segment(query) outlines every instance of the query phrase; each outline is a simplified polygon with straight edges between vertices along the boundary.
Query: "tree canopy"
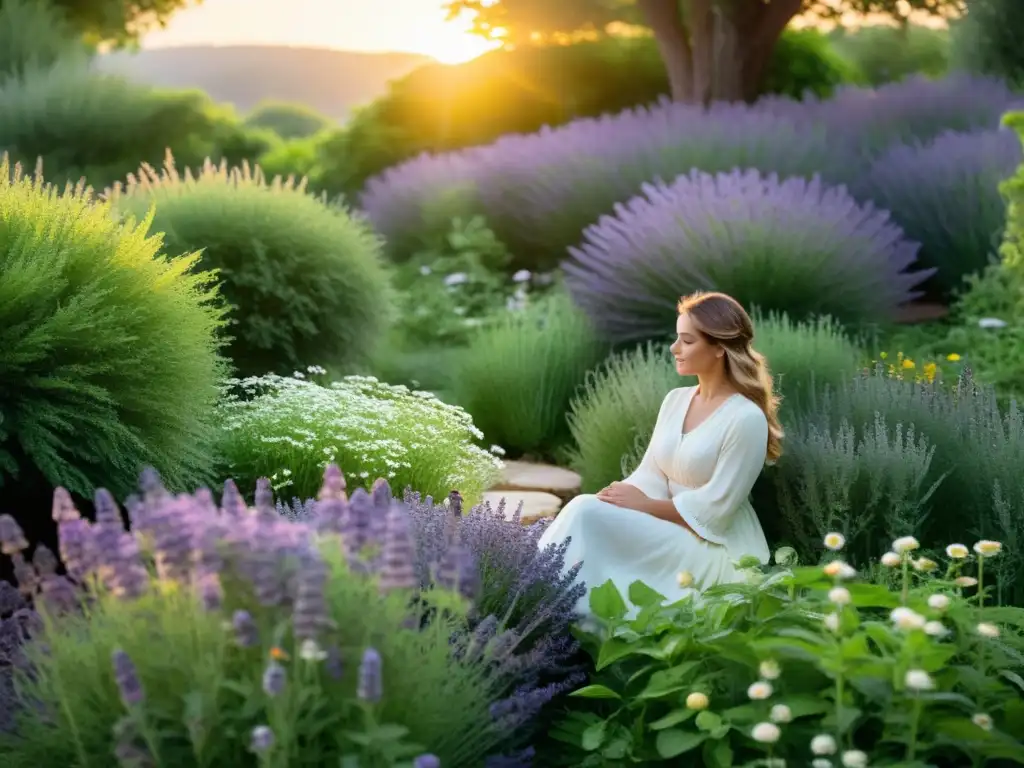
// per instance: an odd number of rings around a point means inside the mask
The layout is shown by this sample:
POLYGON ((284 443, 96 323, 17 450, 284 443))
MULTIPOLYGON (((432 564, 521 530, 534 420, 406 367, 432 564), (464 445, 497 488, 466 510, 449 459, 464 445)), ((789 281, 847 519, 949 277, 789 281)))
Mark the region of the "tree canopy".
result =
MULTIPOLYGON (((185 6, 197 4, 203 0, 49 0, 51 4, 65 13, 68 19, 87 41, 94 43, 108 42, 118 44, 130 43, 138 39, 141 34, 154 27, 163 26, 172 14, 185 6)), ((0 0, 1 7, 5 0, 0 0)))

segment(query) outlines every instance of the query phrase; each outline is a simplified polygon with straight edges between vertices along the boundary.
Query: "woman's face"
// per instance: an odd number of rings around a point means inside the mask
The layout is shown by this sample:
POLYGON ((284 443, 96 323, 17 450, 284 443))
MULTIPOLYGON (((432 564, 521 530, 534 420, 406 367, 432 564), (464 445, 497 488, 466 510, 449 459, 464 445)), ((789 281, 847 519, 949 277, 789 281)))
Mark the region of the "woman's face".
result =
POLYGON ((677 337, 670 349, 675 359, 676 369, 679 374, 684 376, 697 375, 704 375, 721 364, 724 351, 720 346, 709 342, 696 329, 687 313, 683 313, 678 316, 676 327, 677 337))

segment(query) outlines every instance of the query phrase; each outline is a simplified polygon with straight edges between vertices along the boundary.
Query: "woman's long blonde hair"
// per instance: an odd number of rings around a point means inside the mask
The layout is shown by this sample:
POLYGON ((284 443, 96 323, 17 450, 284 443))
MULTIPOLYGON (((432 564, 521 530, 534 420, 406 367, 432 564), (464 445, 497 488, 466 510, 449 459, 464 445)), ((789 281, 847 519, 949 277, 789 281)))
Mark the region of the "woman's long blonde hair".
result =
POLYGON ((761 408, 767 420, 769 429, 766 458, 768 463, 774 463, 782 454, 782 442, 784 432, 778 417, 780 398, 773 392, 773 380, 766 358, 753 348, 754 332, 752 320, 741 304, 729 296, 719 292, 696 292, 688 296, 682 297, 678 305, 678 312, 687 314, 693 324, 709 343, 719 346, 724 350, 725 371, 735 389, 761 408))

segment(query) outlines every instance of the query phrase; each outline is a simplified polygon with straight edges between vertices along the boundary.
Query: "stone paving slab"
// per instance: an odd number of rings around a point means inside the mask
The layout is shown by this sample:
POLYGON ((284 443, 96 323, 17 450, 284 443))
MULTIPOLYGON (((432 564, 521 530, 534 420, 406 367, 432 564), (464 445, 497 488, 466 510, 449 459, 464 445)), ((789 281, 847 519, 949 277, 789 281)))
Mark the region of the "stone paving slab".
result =
POLYGON ((522 501, 523 508, 520 520, 526 526, 544 518, 555 518, 562 505, 562 500, 556 495, 540 491, 503 491, 493 490, 483 493, 483 501, 487 502, 496 509, 501 499, 505 499, 505 513, 507 518, 511 519, 519 505, 522 501))
POLYGON ((515 461, 506 461, 502 480, 490 490, 497 491, 531 491, 542 492, 556 496, 564 503, 580 493, 581 479, 577 473, 555 466, 531 462, 515 461))

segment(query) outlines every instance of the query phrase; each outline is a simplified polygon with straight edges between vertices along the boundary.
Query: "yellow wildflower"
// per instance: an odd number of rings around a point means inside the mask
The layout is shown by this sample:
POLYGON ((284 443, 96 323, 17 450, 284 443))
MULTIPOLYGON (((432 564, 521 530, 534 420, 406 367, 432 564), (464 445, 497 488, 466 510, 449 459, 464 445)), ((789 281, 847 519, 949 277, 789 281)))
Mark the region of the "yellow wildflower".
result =
POLYGON ((883 361, 884 360, 888 358, 888 353, 883 351, 883 352, 880 353, 880 357, 883 361))
POLYGON ((961 360, 961 356, 956 353, 952 353, 947 356, 947 360, 951 362, 957 362, 961 360))
POLYGON ((909 370, 914 369, 916 366, 915 362, 909 358, 905 358, 902 362, 902 368, 909 370))
POLYGON ((929 362, 924 367, 924 377, 926 381, 930 382, 934 382, 937 372, 937 364, 933 362, 929 362))

